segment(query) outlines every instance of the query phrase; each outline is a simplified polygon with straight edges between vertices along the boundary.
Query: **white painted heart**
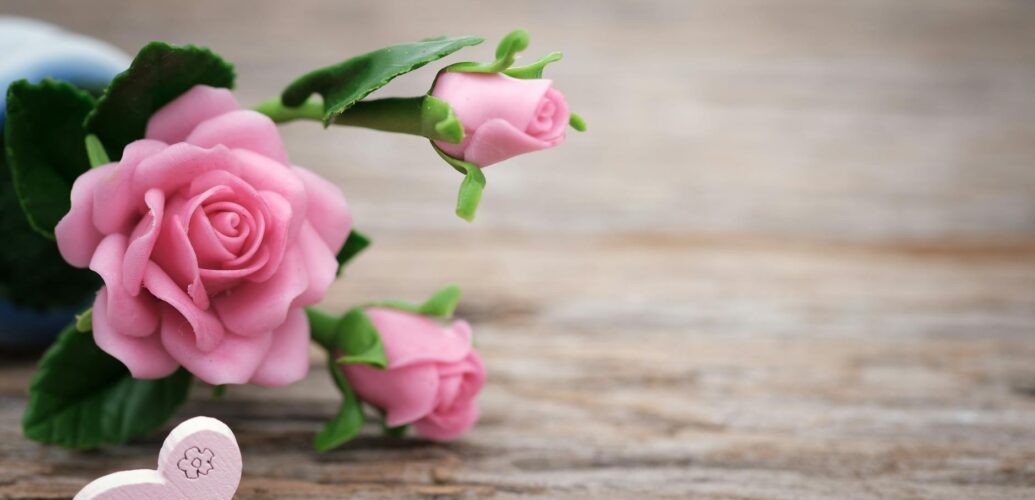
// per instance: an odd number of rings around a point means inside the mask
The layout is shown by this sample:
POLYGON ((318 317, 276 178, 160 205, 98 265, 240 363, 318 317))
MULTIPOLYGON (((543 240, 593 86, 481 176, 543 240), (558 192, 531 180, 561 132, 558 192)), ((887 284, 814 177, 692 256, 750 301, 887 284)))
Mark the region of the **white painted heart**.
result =
POLYGON ((242 460, 240 450, 232 431, 220 421, 209 417, 196 417, 180 424, 167 437, 159 454, 157 470, 137 470, 117 472, 100 478, 87 485, 75 496, 74 500, 228 500, 233 498, 240 481, 242 470, 242 460))

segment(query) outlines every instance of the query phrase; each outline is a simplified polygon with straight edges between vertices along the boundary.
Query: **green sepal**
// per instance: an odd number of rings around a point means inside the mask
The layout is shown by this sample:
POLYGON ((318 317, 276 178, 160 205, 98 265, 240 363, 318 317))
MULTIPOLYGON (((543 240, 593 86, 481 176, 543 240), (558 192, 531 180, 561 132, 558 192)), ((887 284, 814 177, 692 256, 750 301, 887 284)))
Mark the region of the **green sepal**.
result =
POLYGON ((573 112, 570 115, 569 125, 575 130, 579 132, 585 132, 587 129, 586 123, 582 117, 573 112))
POLYGON ((455 214, 469 222, 473 221, 482 196, 486 181, 484 175, 479 167, 471 163, 454 158, 443 151, 432 142, 432 146, 438 155, 458 171, 464 174, 464 178, 459 189, 455 214))
POLYGON ((528 33, 522 29, 517 29, 504 36, 497 46, 495 54, 496 60, 490 63, 464 62, 453 64, 443 69, 443 71, 455 72, 492 73, 498 73, 510 68, 516 60, 518 53, 526 49, 530 40, 528 33))
POLYGON ((129 68, 115 77, 84 123, 87 131, 97 135, 106 148, 109 158, 120 158, 126 145, 144 136, 147 123, 152 114, 196 85, 202 84, 214 87, 233 88, 235 74, 233 66, 209 49, 192 45, 175 46, 162 42, 150 42, 139 51, 129 68))
POLYGON ((330 125, 340 114, 374 91, 382 87, 394 78, 419 68, 465 47, 480 44, 483 38, 466 36, 451 38, 443 37, 387 47, 352 58, 337 64, 318 69, 304 75, 290 84, 281 95, 283 106, 294 107, 303 105, 312 94, 317 93, 323 97, 324 111, 323 122, 325 127, 330 125))
POLYGON ((422 304, 418 305, 405 301, 384 301, 371 304, 372 307, 385 307, 422 315, 438 318, 447 319, 452 317, 458 304, 462 294, 461 289, 456 285, 451 284, 444 287, 437 291, 426 301, 422 304))
POLYGON ((167 378, 155 380, 138 380, 133 378, 123 364, 97 347, 91 333, 77 331, 74 324, 68 326, 44 356, 29 388, 29 399, 22 421, 24 437, 43 443, 58 445, 69 448, 93 448, 104 445, 120 444, 148 434, 164 424, 185 400, 189 392, 192 376, 182 368, 167 378))
POLYGON ((314 448, 320 452, 325 452, 342 445, 358 434, 365 422, 362 404, 346 379, 339 365, 345 363, 361 363, 384 369, 388 365, 379 333, 361 308, 354 308, 340 318, 335 317, 312 308, 306 310, 309 319, 312 338, 328 352, 328 366, 332 379, 342 395, 342 402, 337 413, 314 438, 314 448), (350 353, 337 359, 340 352, 350 353))
POLYGON ((340 352, 347 354, 336 359, 337 363, 364 363, 383 370, 387 365, 387 360, 378 331, 364 311, 362 307, 356 307, 339 317, 328 314, 313 308, 306 309, 310 325, 311 338, 335 357, 340 352))
POLYGON ((324 425, 314 438, 314 448, 321 453, 329 451, 346 443, 358 434, 364 425, 365 421, 361 403, 340 369, 333 359, 329 359, 328 366, 332 378, 342 395, 342 402, 336 415, 324 425))
POLYGON ((94 134, 88 134, 85 138, 85 145, 87 152, 87 154, 91 168, 95 168, 110 163, 110 160, 99 138, 94 134))
POLYGON ((463 125, 448 102, 430 95, 425 95, 422 101, 422 114, 421 112, 423 136, 433 139, 441 140, 453 144, 458 144, 463 141, 465 133, 463 125))
POLYGON ((408 424, 392 427, 387 424, 387 413, 383 410, 379 409, 381 416, 381 420, 380 424, 383 436, 384 435, 391 438, 402 438, 406 436, 409 430, 410 425, 408 424))
POLYGON ((458 285, 447 285, 433 294, 420 308, 420 313, 424 315, 441 318, 451 318, 453 315, 461 297, 462 292, 458 285))
POLYGON ((346 264, 357 255, 367 248, 371 244, 371 240, 365 235, 355 230, 351 230, 345 242, 336 257, 339 264, 337 273, 339 277, 346 264))
POLYGON ((84 333, 92 331, 92 307, 87 309, 82 313, 76 315, 74 324, 77 332, 84 333))
POLYGON ((384 351, 384 347, 376 327, 362 308, 354 308, 343 316, 337 326, 337 332, 335 348, 347 354, 336 359, 336 363, 343 364, 355 363, 366 364, 382 369, 387 367, 388 361, 384 351))
POLYGON ((524 79, 541 79, 546 65, 561 60, 564 55, 560 52, 551 52, 534 63, 526 66, 507 69, 501 72, 513 78, 524 79))
POLYGON ((31 84, 24 80, 16 81, 9 87, 7 97, 7 120, 4 132, 5 153, 17 197, 31 227, 45 237, 54 240, 54 226, 70 210, 70 194, 72 185, 78 176, 91 167, 84 144, 85 137, 81 122, 94 107, 94 99, 87 93, 67 83, 46 78, 40 84, 31 84))
POLYGON ((221 384, 219 385, 212 386, 212 390, 211 397, 214 400, 221 400, 225 395, 227 391, 227 384, 221 384))

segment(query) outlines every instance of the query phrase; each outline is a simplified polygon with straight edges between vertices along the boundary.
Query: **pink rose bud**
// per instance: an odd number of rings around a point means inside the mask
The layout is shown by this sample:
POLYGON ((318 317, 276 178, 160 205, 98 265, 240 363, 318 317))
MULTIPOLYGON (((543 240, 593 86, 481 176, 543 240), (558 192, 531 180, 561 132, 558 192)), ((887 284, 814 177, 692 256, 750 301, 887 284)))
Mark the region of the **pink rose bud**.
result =
POLYGON ((93 306, 93 329, 96 345, 126 365, 134 378, 147 379, 166 377, 182 366, 209 384, 250 383, 278 387, 301 379, 308 370, 309 327, 304 307, 320 301, 336 276, 336 255, 349 233, 352 217, 338 187, 289 162, 275 124, 255 111, 241 110, 229 90, 198 85, 157 111, 147 123, 145 138, 127 145, 120 160, 85 172, 73 183, 71 209, 54 229, 60 252, 71 265, 93 269, 105 280, 93 306))
POLYGON ((431 94, 449 103, 464 127, 465 136, 461 144, 451 144, 441 141, 434 141, 437 146, 452 157, 483 167, 522 154, 553 147, 563 142, 570 117, 570 110, 562 93, 552 87, 552 81, 544 79, 518 79, 497 73, 479 73, 445 72, 440 75, 431 94))
POLYGON ((435 440, 446 440, 458 437, 473 426, 479 415, 479 410, 475 399, 485 382, 485 372, 481 359, 472 347, 470 326, 464 321, 456 321, 449 327, 444 327, 424 316, 383 308, 370 308, 365 311, 380 334, 388 362, 387 368, 381 369, 361 364, 347 364, 342 366, 343 372, 360 399, 386 411, 386 424, 391 427, 412 424, 420 435, 435 440))

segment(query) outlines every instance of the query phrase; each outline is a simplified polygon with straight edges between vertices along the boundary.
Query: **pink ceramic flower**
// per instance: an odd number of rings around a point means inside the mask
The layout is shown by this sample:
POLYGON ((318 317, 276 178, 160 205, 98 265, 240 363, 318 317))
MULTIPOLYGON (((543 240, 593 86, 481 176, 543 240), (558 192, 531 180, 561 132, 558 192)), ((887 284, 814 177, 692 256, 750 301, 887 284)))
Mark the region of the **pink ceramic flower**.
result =
POLYGON ((445 72, 440 75, 431 94, 449 103, 464 126, 465 137, 459 145, 436 140, 436 145, 449 155, 482 167, 522 154, 556 146, 564 141, 570 115, 569 108, 563 95, 552 87, 552 81, 544 79, 518 79, 495 73, 479 73, 445 72))
POLYGON ((475 398, 485 383, 485 371, 480 357, 472 348, 470 326, 464 321, 457 321, 450 327, 442 327, 429 318, 392 309, 370 308, 365 311, 380 333, 389 365, 383 370, 360 364, 342 365, 344 374, 360 398, 386 411, 386 425, 394 427, 412 423, 418 433, 430 439, 441 440, 456 438, 472 427, 480 414, 475 398))
POLYGON ((198 85, 156 112, 147 123, 146 138, 127 145, 120 161, 92 169, 78 178, 72 188, 72 208, 55 229, 60 253, 70 264, 95 270, 105 280, 92 309, 96 345, 125 364, 136 379, 165 378, 181 365, 209 384, 248 383, 279 387, 304 377, 308 364, 308 322, 302 307, 318 302, 336 276, 336 255, 349 233, 352 218, 340 189, 308 171, 290 164, 274 123, 264 115, 240 108, 229 90, 198 85))

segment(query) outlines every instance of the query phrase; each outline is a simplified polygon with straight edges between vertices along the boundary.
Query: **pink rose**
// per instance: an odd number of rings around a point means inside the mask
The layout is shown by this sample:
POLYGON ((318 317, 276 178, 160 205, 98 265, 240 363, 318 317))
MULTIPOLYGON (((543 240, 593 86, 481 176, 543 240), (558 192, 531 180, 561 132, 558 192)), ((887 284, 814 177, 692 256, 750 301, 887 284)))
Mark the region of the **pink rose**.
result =
POLYGON ((442 327, 427 317, 391 309, 371 308, 365 311, 380 334, 388 362, 386 370, 359 364, 342 365, 343 372, 360 399, 386 411, 386 425, 394 427, 412 423, 419 434, 430 439, 441 440, 456 438, 472 427, 480 414, 475 398, 486 381, 482 360, 472 347, 470 326, 464 321, 457 321, 450 328, 442 327))
POLYGON ((552 87, 552 81, 544 79, 518 79, 495 73, 444 72, 439 76, 431 95, 448 102, 464 126, 465 137, 459 145, 435 140, 436 145, 449 155, 481 167, 487 166, 521 154, 553 147, 563 142, 570 117, 569 108, 563 95, 552 87))
POLYGON ((136 379, 167 377, 181 365, 209 384, 248 383, 277 387, 302 379, 308 368, 309 330, 303 307, 320 301, 336 276, 336 255, 349 233, 352 218, 340 189, 310 172, 290 164, 274 122, 255 111, 241 110, 229 90, 198 85, 157 111, 148 121, 145 138, 127 145, 120 161, 92 169, 79 177, 72 188, 72 208, 54 230, 61 254, 71 265, 93 269, 105 280, 93 307, 93 328, 96 345, 125 364, 136 379))

